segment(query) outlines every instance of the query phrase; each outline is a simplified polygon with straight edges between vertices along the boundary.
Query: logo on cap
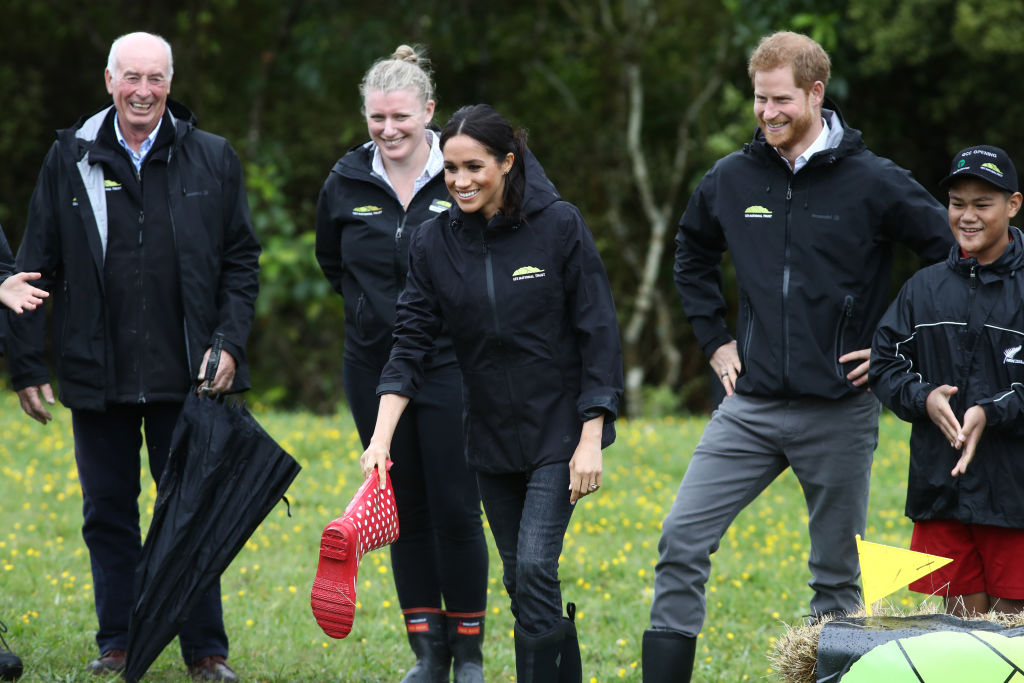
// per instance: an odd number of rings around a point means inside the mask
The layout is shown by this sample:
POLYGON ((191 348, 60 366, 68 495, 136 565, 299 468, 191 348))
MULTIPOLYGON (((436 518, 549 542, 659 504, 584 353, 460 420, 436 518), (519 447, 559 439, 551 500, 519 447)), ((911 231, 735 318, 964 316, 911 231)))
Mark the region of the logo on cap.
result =
POLYGON ((990 162, 987 162, 982 164, 980 168, 984 169, 1000 177, 1003 177, 1003 172, 995 164, 990 162))

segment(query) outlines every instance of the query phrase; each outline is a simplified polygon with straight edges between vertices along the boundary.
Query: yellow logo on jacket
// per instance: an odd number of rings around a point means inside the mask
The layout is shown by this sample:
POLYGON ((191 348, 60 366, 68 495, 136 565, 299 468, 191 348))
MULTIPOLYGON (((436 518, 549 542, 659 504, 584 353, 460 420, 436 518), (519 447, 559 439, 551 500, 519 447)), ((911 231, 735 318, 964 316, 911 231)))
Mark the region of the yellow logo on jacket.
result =
POLYGON ((771 218, 773 215, 769 209, 759 205, 753 205, 746 208, 744 212, 744 218, 771 218))
POLYGON ((524 266, 515 270, 512 275, 513 281, 517 281, 545 277, 546 273, 542 269, 532 266, 524 266))

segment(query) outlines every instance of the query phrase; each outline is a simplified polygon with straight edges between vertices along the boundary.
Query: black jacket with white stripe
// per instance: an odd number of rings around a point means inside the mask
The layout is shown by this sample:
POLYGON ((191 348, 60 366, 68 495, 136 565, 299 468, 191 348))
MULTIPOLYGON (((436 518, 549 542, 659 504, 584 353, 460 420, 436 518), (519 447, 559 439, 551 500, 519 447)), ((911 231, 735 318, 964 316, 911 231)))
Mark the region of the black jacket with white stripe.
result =
POLYGON ((1012 241, 1000 259, 982 266, 973 258, 961 258, 959 247, 952 248, 947 261, 921 270, 908 281, 882 319, 873 339, 870 372, 871 388, 879 399, 912 426, 906 515, 912 519, 956 519, 966 523, 1024 528, 1024 371, 1024 233, 1011 227, 1012 241), (958 421, 973 404, 984 408, 987 423, 975 456, 964 475, 953 477, 950 473, 961 453, 953 449, 927 415, 926 400, 931 391, 944 384, 959 388, 949 401, 958 421))

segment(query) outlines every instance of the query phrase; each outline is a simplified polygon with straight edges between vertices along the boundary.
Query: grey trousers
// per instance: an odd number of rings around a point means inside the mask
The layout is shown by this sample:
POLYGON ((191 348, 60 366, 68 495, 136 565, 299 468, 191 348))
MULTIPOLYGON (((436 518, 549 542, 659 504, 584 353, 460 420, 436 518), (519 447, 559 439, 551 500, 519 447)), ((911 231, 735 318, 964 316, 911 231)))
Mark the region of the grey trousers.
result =
POLYGON ((812 614, 852 610, 860 606, 859 566, 855 535, 864 535, 871 465, 877 444, 880 403, 867 392, 839 400, 809 398, 788 400, 735 395, 726 398, 712 416, 694 453, 672 507, 663 524, 655 576, 655 593, 651 610, 651 627, 696 637, 702 628, 706 612, 705 585, 711 571, 711 556, 734 518, 788 467, 792 467, 802 487, 808 510, 811 549, 809 560, 812 614))

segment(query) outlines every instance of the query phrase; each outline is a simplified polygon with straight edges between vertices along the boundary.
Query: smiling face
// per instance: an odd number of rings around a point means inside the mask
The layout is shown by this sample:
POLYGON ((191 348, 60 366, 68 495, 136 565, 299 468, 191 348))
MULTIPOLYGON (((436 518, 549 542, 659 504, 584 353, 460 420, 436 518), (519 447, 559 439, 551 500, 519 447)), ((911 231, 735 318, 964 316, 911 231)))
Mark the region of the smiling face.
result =
POLYGON ((122 134, 130 144, 138 144, 154 130, 164 113, 171 83, 171 78, 167 50, 161 42, 152 36, 138 36, 124 41, 118 48, 115 63, 114 74, 107 68, 105 76, 107 90, 112 96, 122 134))
POLYGON ((386 162, 405 163, 412 160, 417 153, 426 150, 425 141, 425 132, 434 112, 434 101, 429 99, 425 106, 414 87, 409 87, 392 91, 371 90, 366 95, 364 106, 369 134, 371 138, 378 146, 386 162))
POLYGON ((487 221, 501 208, 505 184, 505 173, 511 169, 515 156, 510 152, 500 161, 478 141, 464 133, 448 138, 443 149, 444 159, 445 181, 450 193, 464 213, 480 212, 487 221))
POLYGON ((1001 256, 1009 243, 1009 221, 1020 210, 1022 194, 1017 192, 1010 195, 983 180, 970 177, 962 177, 953 182, 949 189, 948 213, 951 230, 960 247, 981 264, 991 263, 1001 256))
POLYGON ((785 66, 773 70, 756 72, 753 77, 754 93, 754 113, 758 123, 768 142, 780 152, 791 164, 814 142, 821 130, 821 106, 824 96, 824 84, 816 80, 808 92, 795 85, 792 66, 785 66))

